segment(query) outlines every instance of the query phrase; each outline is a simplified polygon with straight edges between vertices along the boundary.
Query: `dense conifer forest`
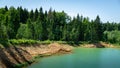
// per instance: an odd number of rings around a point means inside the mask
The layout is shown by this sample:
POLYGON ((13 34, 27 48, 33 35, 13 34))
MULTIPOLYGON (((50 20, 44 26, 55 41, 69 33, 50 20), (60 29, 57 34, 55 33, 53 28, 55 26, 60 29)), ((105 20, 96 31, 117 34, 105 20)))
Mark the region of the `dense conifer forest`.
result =
POLYGON ((55 41, 72 41, 76 42, 83 41, 92 41, 90 42, 102 41, 114 43, 119 43, 120 41, 120 23, 118 22, 102 22, 99 16, 100 15, 96 16, 96 19, 92 20, 89 19, 89 17, 80 16, 79 14, 75 17, 71 18, 68 14, 63 11, 62 12, 58 12, 50 8, 49 11, 44 11, 42 7, 41 7, 38 9, 28 11, 27 8, 25 8, 19 7, 15 8, 11 6, 9 9, 6 5, 4 8, 0 8, 0 43, 4 45, 10 39, 28 39, 44 41, 46 40, 55 41))

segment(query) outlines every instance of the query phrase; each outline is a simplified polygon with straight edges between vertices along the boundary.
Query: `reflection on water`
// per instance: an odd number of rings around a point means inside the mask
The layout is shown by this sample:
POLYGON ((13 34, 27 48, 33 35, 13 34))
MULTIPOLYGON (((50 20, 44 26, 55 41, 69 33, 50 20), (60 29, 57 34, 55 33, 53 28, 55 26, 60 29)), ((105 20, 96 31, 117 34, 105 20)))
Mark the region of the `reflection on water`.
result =
POLYGON ((75 49, 74 50, 72 54, 68 54, 59 56, 55 56, 47 57, 40 59, 39 62, 32 65, 27 68, 120 68, 120 51, 119 49, 109 48, 77 48, 75 49))

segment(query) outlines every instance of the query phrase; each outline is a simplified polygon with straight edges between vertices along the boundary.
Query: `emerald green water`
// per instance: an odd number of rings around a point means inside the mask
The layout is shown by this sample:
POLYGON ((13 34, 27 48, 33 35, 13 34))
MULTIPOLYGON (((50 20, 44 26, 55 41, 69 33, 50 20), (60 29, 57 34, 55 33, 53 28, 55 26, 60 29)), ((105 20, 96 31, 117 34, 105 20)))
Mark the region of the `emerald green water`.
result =
POLYGON ((74 50, 72 54, 61 55, 59 56, 53 56, 47 57, 40 59, 39 58, 39 62, 31 65, 32 66, 27 67, 30 68, 120 68, 120 49, 110 48, 78 48, 74 49, 74 50))

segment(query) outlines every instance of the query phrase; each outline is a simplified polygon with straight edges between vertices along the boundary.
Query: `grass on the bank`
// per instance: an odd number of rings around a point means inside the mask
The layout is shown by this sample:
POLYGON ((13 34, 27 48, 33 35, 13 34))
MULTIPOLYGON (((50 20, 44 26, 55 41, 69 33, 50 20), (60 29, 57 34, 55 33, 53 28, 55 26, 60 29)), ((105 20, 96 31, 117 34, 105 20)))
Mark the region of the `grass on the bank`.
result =
POLYGON ((38 43, 38 41, 32 40, 20 39, 13 39, 9 40, 10 44, 15 45, 28 44, 34 44, 38 43))
MULTIPOLYGON (((81 44, 89 44, 94 42, 86 41, 78 41, 80 42, 72 41, 52 41, 48 40, 42 41, 38 40, 24 39, 10 39, 10 41, 9 39, 7 43, 9 43, 9 45, 4 45, 0 44, 0 48, 7 47, 5 46, 9 47, 8 46, 16 45, 14 46, 19 45, 27 45, 40 44, 50 44, 55 42, 61 44, 68 44, 74 46, 74 45, 77 46, 75 45, 79 46, 81 44)), ((119 43, 115 43, 112 45, 119 46, 120 44, 119 43)), ((96 42, 94 43, 98 43, 100 42, 96 42)))
POLYGON ((30 65, 26 62, 25 62, 21 64, 17 64, 13 67, 16 68, 20 68, 30 65))
POLYGON ((17 64, 12 67, 14 68, 20 68, 25 67, 34 62, 36 61, 34 60, 30 60, 28 64, 28 62, 25 62, 21 64, 17 64))
POLYGON ((15 45, 19 45, 23 44, 27 45, 38 44, 49 44, 53 42, 48 40, 44 41, 37 40, 25 39, 10 39, 9 42, 10 44, 15 45))
POLYGON ((15 45, 19 45, 23 44, 27 45, 36 44, 48 44, 56 42, 56 43, 63 44, 78 44, 91 43, 89 41, 85 42, 85 41, 80 42, 82 41, 77 42, 71 41, 52 41, 48 40, 42 41, 38 40, 34 40, 28 39, 30 40, 26 39, 12 39, 8 41, 10 44, 15 45))

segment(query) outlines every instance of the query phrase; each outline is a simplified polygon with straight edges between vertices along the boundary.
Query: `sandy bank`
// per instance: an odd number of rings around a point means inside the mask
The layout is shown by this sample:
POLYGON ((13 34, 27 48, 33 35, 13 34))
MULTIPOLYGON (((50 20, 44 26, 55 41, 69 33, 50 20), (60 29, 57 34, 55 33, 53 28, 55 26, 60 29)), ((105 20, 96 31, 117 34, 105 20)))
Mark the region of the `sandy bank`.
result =
POLYGON ((52 54, 61 53, 70 53, 72 51, 72 47, 67 45, 64 45, 56 43, 51 43, 53 44, 45 45, 38 44, 32 45, 26 45, 22 46, 24 45, 18 46, 13 46, 6 48, 4 48, 0 49, 0 68, 13 68, 16 66, 14 65, 25 63, 27 62, 29 65, 31 62, 32 59, 33 61, 33 57, 40 55, 45 56, 54 55, 52 54))
POLYGON ((98 42, 100 43, 95 43, 87 44, 83 44, 79 45, 79 47, 88 48, 118 48, 120 46, 116 46, 112 44, 104 42, 98 42))
MULTIPOLYGON (((68 44, 60 44, 56 43, 53 43, 49 44, 43 44, 45 45, 41 44, 27 45, 12 46, 7 48, 0 48, 0 68, 14 68, 15 66, 16 65, 25 63, 30 64, 32 63, 34 57, 39 56, 49 56, 55 54, 60 54, 58 53, 62 54, 71 53, 73 48, 73 47, 68 44)), ((115 48, 119 46, 114 46, 114 45, 103 42, 101 42, 99 43, 85 44, 81 44, 77 45, 77 47, 90 48, 115 48)))
POLYGON ((31 54, 32 57, 39 55, 50 55, 60 52, 66 52, 64 53, 69 52, 73 51, 72 50, 72 46, 59 44, 57 43, 51 43, 53 44, 45 45, 36 45, 38 46, 34 45, 28 47, 27 45, 26 47, 24 46, 19 47, 22 48, 22 49, 27 51, 27 52, 31 54))

